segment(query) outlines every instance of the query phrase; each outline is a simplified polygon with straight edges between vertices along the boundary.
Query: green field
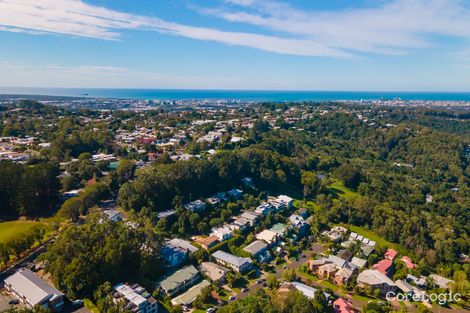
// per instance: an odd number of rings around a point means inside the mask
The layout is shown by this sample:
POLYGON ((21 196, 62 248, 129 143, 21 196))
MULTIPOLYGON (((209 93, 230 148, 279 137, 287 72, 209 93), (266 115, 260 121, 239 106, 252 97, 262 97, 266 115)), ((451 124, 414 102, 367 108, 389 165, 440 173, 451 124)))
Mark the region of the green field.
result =
POLYGON ((46 223, 38 221, 16 220, 17 221, 0 222, 0 242, 5 243, 14 238, 16 238, 31 231, 36 227, 47 227, 46 223))
POLYGON ((329 191, 333 194, 339 197, 344 198, 348 200, 353 199, 359 196, 360 195, 356 192, 346 187, 341 181, 337 180, 336 179, 333 183, 328 186, 329 191))

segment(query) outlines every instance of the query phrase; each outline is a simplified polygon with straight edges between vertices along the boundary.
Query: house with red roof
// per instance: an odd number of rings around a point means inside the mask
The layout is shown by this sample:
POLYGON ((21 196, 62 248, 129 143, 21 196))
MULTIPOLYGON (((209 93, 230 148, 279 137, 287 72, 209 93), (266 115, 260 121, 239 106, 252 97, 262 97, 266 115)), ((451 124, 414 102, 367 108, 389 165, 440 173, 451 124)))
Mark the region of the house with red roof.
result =
POLYGON ((390 272, 391 271, 393 262, 391 260, 387 259, 383 259, 372 266, 372 269, 376 270, 380 272, 385 275, 388 275, 390 272))
POLYGON ((413 263, 413 262, 410 257, 409 257, 405 255, 406 256, 403 256, 400 260, 405 264, 406 268, 410 269, 411 270, 415 268, 416 268, 417 265, 413 263))
POLYGON ((387 249, 387 250, 384 255, 384 258, 389 260, 392 261, 394 260, 397 255, 397 251, 393 249, 387 249))
POLYGON ((337 300, 333 302, 333 305, 335 313, 355 313, 354 308, 351 303, 351 302, 342 298, 338 298, 337 300))
POLYGON ((413 269, 417 267, 417 265, 412 262, 411 258, 410 258, 407 256, 403 256, 400 260, 405 264, 406 268, 411 269, 413 269))

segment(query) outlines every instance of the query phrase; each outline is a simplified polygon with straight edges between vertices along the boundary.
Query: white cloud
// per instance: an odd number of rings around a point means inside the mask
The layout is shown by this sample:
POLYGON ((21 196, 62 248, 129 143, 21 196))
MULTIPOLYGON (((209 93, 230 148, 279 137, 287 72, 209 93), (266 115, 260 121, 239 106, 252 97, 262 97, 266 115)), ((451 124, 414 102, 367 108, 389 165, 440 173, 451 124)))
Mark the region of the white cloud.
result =
POLYGON ((246 46, 277 53, 311 56, 324 56, 347 57, 348 53, 332 48, 320 43, 315 44, 302 38, 270 36, 260 34, 224 31, 212 28, 196 27, 169 22, 156 18, 124 13, 88 4, 78 0, 43 0, 39 2, 35 0, 0 0, 0 25, 4 30, 25 31, 33 30, 37 32, 62 34, 111 40, 119 39, 119 31, 126 29, 134 30, 138 29, 149 30, 196 39, 214 41, 234 45, 246 46))
POLYGON ((461 0, 395 0, 384 2, 373 8, 346 9, 341 11, 328 11, 300 10, 285 2, 273 0, 222 0, 223 6, 203 9, 202 12, 236 23, 248 24, 257 27, 260 31, 274 33, 270 35, 258 33, 240 32, 204 27, 198 27, 170 22, 159 18, 121 12, 89 4, 79 0, 0 0, 0 30, 5 31, 27 32, 37 34, 51 33, 112 40, 119 40, 122 30, 142 30, 153 31, 200 40, 214 41, 226 44, 250 47, 276 53, 308 56, 352 57, 359 52, 386 54, 407 54, 411 49, 426 48, 434 45, 433 36, 440 35, 470 39, 470 11, 461 0))
POLYGON ((26 63, 0 62, 0 87, 12 87, 16 86, 29 87, 64 88, 72 87, 77 88, 117 88, 145 88, 154 89, 177 88, 187 89, 191 88, 200 89, 208 88, 223 89, 237 88, 242 89, 258 88, 262 89, 271 86, 278 88, 290 83, 269 78, 258 82, 254 82, 240 78, 234 78, 223 76, 210 76, 196 75, 198 76, 168 74, 122 67, 89 65, 69 66, 55 64, 37 65, 26 63))
POLYGON ((440 35, 465 39, 470 39, 470 11, 461 0, 394 0, 382 3, 378 6, 371 8, 346 9, 339 11, 323 11, 301 10, 292 7, 289 3, 275 0, 254 0, 250 1, 236 0, 224 0, 225 3, 229 2, 232 6, 217 8, 201 9, 200 11, 229 21, 257 26, 269 30, 304 38, 312 42, 320 42, 332 48, 348 51, 368 52, 386 54, 401 54, 406 53, 411 49, 429 47, 436 44, 433 40, 433 36, 440 35))

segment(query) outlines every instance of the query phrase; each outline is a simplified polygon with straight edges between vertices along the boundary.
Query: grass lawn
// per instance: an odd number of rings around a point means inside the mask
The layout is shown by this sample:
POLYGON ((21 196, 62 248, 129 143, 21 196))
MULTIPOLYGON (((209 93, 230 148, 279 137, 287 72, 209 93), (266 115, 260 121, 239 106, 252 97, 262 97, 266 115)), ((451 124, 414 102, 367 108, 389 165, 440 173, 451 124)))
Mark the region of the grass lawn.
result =
POLYGON ((230 295, 227 290, 222 289, 218 292, 218 296, 219 296, 221 300, 225 301, 229 301, 228 300, 230 296, 230 295))
POLYGON ((296 273, 297 275, 315 282, 318 281, 318 278, 315 276, 311 274, 304 272, 300 270, 297 270, 296 273))
POLYGON ((359 196, 360 195, 356 192, 346 187, 341 181, 337 180, 336 179, 333 183, 328 186, 329 191, 333 194, 346 199, 348 200, 353 199, 359 196))
POLYGON ((350 293, 352 297, 353 298, 357 300, 362 302, 367 303, 372 300, 378 300, 375 298, 369 297, 361 295, 356 294, 354 293, 350 293))
POLYGON ((36 227, 45 227, 46 231, 50 229, 47 224, 43 222, 39 221, 17 220, 16 221, 0 222, 0 242, 6 243, 12 239, 18 237, 31 231, 36 227))

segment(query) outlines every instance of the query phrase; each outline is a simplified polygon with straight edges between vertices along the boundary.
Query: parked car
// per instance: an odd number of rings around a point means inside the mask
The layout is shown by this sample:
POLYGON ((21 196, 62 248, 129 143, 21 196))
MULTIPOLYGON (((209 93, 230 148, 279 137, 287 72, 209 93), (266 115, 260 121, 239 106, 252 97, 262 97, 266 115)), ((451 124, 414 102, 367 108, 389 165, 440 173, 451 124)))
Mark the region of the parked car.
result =
POLYGON ((248 288, 244 288, 240 291, 245 292, 249 291, 248 290, 248 288))
POLYGON ((233 295, 229 297, 229 299, 230 301, 235 300, 235 297, 233 295))
POLYGON ((78 300, 72 301, 72 306, 75 307, 79 307, 83 306, 84 302, 83 304, 83 300, 79 299, 78 300))
POLYGON ((7 304, 11 305, 15 305, 19 304, 19 300, 17 299, 13 299, 7 302, 9 303, 7 304))
POLYGON ((211 313, 215 312, 215 308, 213 306, 212 308, 208 308, 206 311, 206 313, 211 313))

